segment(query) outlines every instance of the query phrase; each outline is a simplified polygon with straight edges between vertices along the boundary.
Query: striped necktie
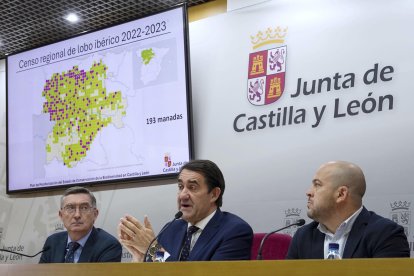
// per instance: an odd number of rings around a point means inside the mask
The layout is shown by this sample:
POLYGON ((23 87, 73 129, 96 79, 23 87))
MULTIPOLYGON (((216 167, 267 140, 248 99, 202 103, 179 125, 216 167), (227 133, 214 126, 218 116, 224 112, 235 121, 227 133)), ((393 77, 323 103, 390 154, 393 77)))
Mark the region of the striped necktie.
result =
POLYGON ((182 249, 180 257, 180 261, 187 261, 188 258, 190 253, 190 247, 191 243, 192 235, 200 229, 196 226, 190 226, 187 231, 187 234, 185 242, 182 249))
POLYGON ((68 250, 65 259, 65 263, 74 263, 74 255, 75 251, 79 248, 80 244, 76 242, 70 242, 68 246, 68 250))

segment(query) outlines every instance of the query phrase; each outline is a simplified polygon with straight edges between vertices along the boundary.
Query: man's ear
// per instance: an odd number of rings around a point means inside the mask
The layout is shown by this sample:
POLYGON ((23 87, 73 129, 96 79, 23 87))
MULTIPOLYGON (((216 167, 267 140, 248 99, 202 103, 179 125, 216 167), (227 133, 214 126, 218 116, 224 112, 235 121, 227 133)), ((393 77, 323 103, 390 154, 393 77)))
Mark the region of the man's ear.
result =
POLYGON ((218 187, 216 187, 210 192, 211 196, 211 201, 213 202, 217 201, 217 200, 219 197, 221 193, 221 189, 218 187))
POLYGON ((346 186, 340 186, 337 190, 337 200, 338 202, 342 202, 346 200, 349 196, 349 188, 346 186))
POLYGON ((95 218, 96 220, 99 214, 99 210, 97 208, 93 208, 95 209, 93 210, 94 212, 95 218))

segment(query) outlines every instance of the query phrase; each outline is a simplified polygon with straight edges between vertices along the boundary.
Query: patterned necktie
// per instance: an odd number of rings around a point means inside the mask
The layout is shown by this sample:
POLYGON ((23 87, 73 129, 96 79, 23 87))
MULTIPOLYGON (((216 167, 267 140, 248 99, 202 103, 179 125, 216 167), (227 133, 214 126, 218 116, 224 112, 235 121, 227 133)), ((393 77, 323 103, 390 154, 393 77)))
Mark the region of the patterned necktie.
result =
POLYGON ((180 261, 187 261, 188 258, 190 253, 190 248, 192 236, 199 228, 196 226, 190 226, 187 231, 187 234, 186 239, 181 252, 180 261))
POLYGON ((74 255, 75 251, 79 248, 80 244, 76 242, 70 242, 68 246, 68 250, 65 259, 65 263, 74 263, 74 255))

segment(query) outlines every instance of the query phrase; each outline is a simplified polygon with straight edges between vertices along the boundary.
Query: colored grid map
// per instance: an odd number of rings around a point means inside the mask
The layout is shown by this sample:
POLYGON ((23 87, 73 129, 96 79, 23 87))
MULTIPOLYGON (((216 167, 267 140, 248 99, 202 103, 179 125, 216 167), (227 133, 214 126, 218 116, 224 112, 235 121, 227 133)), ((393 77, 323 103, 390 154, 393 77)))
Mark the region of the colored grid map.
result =
POLYGON ((46 146, 47 163, 56 158, 69 168, 74 167, 80 161, 85 158, 94 140, 99 132, 111 123, 118 127, 123 127, 122 117, 126 116, 127 101, 122 96, 121 91, 108 92, 105 86, 106 72, 108 68, 102 61, 93 63, 89 71, 79 70, 77 65, 67 72, 58 73, 54 73, 50 79, 46 81, 42 94, 46 100, 43 104, 43 113, 49 114, 49 120, 54 123, 52 132, 48 134, 46 146))

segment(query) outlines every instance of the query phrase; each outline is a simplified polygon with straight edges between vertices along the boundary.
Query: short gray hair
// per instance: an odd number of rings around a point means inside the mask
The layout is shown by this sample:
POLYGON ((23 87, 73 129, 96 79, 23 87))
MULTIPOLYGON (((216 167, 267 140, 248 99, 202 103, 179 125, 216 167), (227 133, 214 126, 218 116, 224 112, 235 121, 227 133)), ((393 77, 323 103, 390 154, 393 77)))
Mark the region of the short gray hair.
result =
POLYGON ((74 194, 85 194, 89 195, 91 201, 92 207, 96 208, 96 199, 92 192, 88 189, 84 187, 78 186, 73 186, 75 187, 71 187, 66 190, 65 191, 61 198, 61 208, 63 208, 64 198, 69 195, 74 194))

